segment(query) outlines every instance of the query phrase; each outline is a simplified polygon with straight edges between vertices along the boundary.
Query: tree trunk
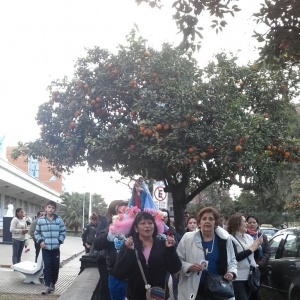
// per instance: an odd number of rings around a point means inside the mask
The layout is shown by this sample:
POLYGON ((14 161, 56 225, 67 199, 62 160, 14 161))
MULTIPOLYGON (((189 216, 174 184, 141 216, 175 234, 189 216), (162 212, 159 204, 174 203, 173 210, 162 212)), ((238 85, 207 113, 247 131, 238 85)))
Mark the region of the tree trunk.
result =
POLYGON ((74 226, 75 228, 75 232, 74 236, 78 236, 78 230, 79 226, 74 226))
POLYGON ((184 213, 185 207, 186 209, 185 201, 181 198, 180 193, 179 191, 174 191, 173 193, 172 191, 173 200, 174 216, 176 231, 181 235, 183 235, 185 230, 185 226, 184 213))

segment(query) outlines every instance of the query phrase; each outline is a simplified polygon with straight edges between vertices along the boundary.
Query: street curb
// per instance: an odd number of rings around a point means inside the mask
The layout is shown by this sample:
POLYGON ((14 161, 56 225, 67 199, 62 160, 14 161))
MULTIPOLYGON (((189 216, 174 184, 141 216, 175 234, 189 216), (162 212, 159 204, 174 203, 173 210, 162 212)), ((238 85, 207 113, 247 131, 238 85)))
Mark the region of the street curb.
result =
MULTIPOLYGON (((66 259, 61 262, 60 263, 60 268, 61 268, 67 263, 74 258, 78 256, 84 252, 86 251, 84 250, 83 250, 79 252, 66 259)), ((11 266, 12 265, 2 264, 1 263, 0 268, 10 268, 11 266)))
POLYGON ((60 268, 61 268, 67 263, 71 260, 83 253, 86 251, 84 250, 83 250, 79 252, 66 259, 61 262, 60 263, 60 268))

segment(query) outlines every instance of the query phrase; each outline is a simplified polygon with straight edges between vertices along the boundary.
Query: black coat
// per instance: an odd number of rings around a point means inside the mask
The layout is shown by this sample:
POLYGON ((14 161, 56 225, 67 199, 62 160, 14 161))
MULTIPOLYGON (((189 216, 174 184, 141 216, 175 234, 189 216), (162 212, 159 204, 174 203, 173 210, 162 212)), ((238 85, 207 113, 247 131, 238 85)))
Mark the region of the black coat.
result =
MULTIPOLYGON (((156 238, 153 243, 153 244, 147 264, 143 254, 139 252, 139 257, 148 283, 153 287, 158 286, 164 289, 165 287, 165 282, 167 271, 172 274, 178 272, 181 268, 181 262, 176 252, 175 247, 165 247, 165 241, 156 238)), ((126 295, 129 300, 146 300, 146 295, 145 284, 138 265, 136 255, 134 250, 128 248, 124 245, 120 251, 115 266, 114 271, 118 276, 127 278, 127 288, 126 295)))
POLYGON ((90 222, 88 223, 87 223, 83 229, 82 238, 83 245, 84 247, 86 242, 87 243, 91 246, 95 238, 96 232, 96 231, 98 224, 96 224, 96 225, 90 222))
POLYGON ((120 280, 125 280, 125 277, 121 277, 117 274, 115 274, 114 270, 114 266, 116 262, 117 258, 117 250, 115 249, 114 242, 108 241, 107 238, 109 230, 109 226, 108 226, 97 235, 94 241, 94 246, 96 251, 106 250, 106 262, 108 273, 113 276, 120 280))

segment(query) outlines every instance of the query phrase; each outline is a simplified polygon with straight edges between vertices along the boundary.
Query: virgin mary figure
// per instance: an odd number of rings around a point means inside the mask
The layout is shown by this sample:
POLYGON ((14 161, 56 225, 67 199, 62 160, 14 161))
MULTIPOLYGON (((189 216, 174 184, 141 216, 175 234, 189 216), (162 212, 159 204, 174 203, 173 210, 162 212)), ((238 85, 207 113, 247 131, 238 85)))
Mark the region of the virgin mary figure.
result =
POLYGON ((132 192, 132 196, 129 202, 128 207, 131 207, 136 206, 142 210, 142 211, 146 208, 157 210, 157 208, 153 200, 148 187, 143 178, 143 177, 140 176, 135 182, 132 192))

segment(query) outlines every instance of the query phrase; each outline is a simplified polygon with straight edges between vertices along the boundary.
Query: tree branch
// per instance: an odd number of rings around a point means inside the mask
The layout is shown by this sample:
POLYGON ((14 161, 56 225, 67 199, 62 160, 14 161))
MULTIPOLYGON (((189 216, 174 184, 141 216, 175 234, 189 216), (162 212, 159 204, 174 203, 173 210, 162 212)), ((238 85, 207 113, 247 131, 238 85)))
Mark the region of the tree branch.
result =
POLYGON ((186 198, 186 204, 187 204, 203 190, 216 181, 221 179, 221 175, 218 175, 208 180, 202 184, 194 191, 188 196, 186 198))

